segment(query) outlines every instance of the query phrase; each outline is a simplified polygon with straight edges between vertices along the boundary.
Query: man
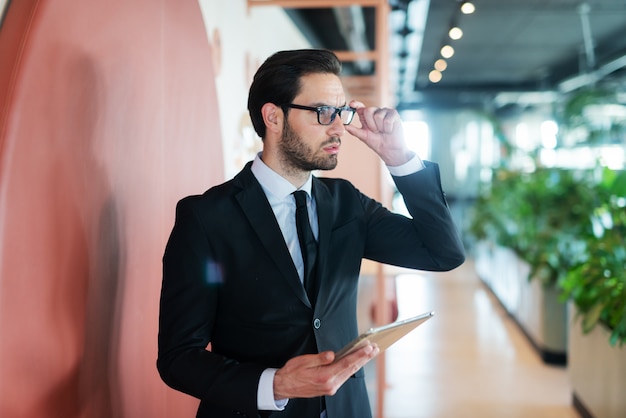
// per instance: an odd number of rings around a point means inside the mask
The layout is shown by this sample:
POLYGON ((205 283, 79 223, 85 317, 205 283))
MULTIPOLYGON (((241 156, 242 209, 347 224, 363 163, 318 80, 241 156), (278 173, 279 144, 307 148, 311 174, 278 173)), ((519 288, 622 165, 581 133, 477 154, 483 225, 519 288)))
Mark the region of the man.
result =
POLYGON ((368 345, 334 363, 334 353, 357 335, 356 307, 358 279, 362 258, 410 268, 435 271, 451 270, 464 262, 464 251, 441 190, 437 165, 423 161, 406 147, 400 118, 396 110, 367 107, 357 101, 347 102, 339 76, 341 67, 336 55, 326 50, 281 51, 269 57, 256 73, 249 94, 248 107, 255 130, 263 140, 263 151, 231 180, 200 195, 187 197, 178 203, 175 223, 164 254, 160 318, 158 370, 167 385, 201 399, 197 417, 367 418, 371 414, 361 367, 378 353, 377 346, 368 345), (346 180, 317 178, 310 172, 335 168, 341 143, 347 132, 367 144, 388 167, 413 219, 392 213, 357 190, 346 180), (312 229, 314 236, 300 246, 296 217, 295 190, 305 190, 309 221, 302 227, 312 229), (357 114, 361 127, 350 123, 357 114))

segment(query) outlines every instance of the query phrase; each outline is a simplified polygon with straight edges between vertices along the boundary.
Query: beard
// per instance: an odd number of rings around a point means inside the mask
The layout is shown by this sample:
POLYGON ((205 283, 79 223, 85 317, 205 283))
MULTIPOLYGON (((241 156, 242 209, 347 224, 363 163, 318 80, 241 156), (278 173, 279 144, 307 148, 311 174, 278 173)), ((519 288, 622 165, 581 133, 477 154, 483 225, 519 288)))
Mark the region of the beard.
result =
MULTIPOLYGON (((279 145, 279 149, 281 153, 281 160, 283 167, 289 170, 304 171, 327 170, 331 170, 335 168, 337 164, 337 154, 330 154, 316 155, 317 151, 313 149, 303 141, 301 137, 293 130, 285 118, 282 137, 279 145)), ((335 143, 341 143, 341 138, 330 138, 321 145, 320 148, 335 143)))

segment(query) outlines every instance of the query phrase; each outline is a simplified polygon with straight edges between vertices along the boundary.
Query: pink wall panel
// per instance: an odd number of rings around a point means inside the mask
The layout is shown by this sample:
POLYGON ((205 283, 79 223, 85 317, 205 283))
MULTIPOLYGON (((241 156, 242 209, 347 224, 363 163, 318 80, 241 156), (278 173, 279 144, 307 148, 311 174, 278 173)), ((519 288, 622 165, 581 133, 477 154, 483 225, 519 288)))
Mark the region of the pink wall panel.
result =
POLYGON ((197 0, 58 0, 47 2, 23 0, 11 2, 0 36, 0 211, 0 417, 167 417, 194 416, 197 401, 168 389, 160 380, 155 369, 158 307, 162 253, 173 219, 175 202, 184 195, 199 192, 223 180, 221 138, 211 55, 197 0))

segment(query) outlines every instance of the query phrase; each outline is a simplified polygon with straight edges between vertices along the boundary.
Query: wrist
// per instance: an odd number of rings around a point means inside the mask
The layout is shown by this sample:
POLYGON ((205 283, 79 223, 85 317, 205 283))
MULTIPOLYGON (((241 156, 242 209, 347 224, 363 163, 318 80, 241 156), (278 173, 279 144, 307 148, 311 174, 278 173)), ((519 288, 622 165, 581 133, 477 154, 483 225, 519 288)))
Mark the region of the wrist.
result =
POLYGON ((285 391, 283 387, 284 385, 284 380, 282 377, 279 368, 274 375, 273 384, 274 399, 276 400, 289 398, 288 394, 285 391))
POLYGON ((394 167, 403 165, 411 160, 416 156, 415 152, 408 149, 404 149, 390 154, 383 157, 381 155, 381 158, 386 165, 390 167, 394 167))

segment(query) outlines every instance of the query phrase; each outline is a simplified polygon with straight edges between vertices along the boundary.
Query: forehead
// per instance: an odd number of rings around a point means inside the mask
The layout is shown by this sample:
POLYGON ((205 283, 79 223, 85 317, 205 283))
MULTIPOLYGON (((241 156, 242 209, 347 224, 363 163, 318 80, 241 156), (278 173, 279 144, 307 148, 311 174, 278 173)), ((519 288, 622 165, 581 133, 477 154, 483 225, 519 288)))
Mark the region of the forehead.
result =
POLYGON ((343 86, 339 77, 333 74, 314 73, 301 77, 301 88, 299 93, 295 98, 299 104, 314 105, 344 105, 346 100, 343 86))

